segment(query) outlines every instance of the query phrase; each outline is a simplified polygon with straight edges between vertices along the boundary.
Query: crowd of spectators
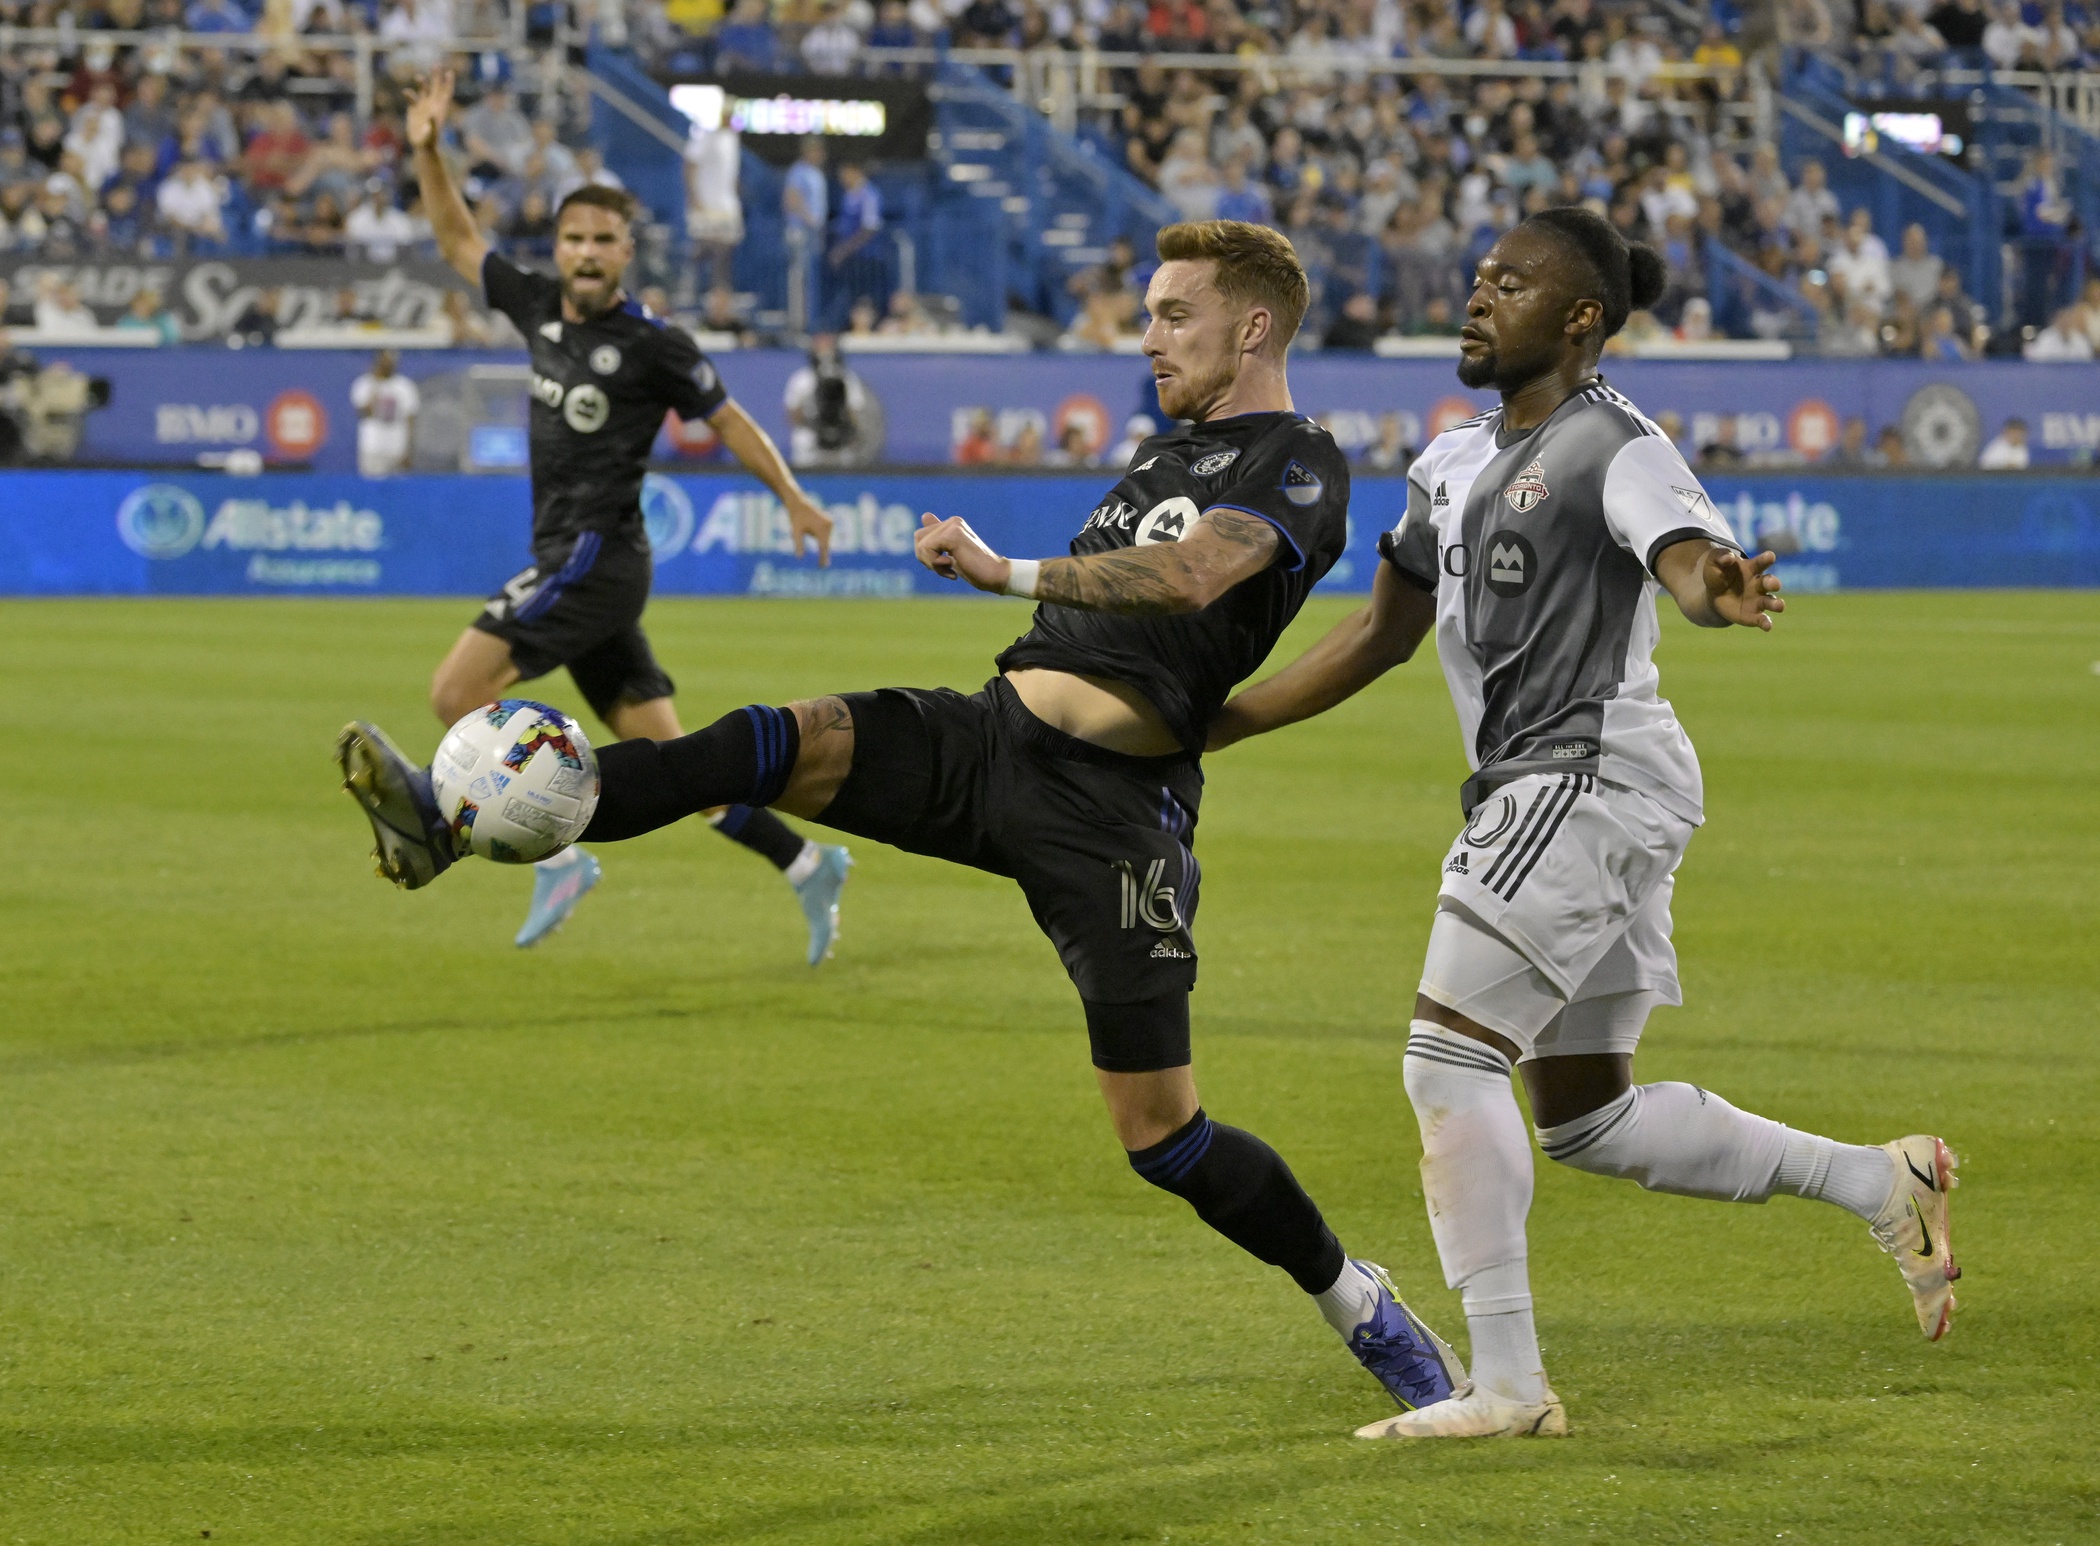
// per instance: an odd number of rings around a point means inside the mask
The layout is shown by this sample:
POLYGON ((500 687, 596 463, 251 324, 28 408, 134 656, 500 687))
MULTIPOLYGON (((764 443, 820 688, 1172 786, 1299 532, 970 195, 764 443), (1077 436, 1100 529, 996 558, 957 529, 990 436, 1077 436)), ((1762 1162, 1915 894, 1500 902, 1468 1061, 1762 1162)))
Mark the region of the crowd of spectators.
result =
MULTIPOLYGON (((1922 228, 1877 232, 1867 211, 1842 209, 1815 160, 1783 167, 1771 141, 1753 139, 1744 52, 1721 19, 1597 0, 942 0, 629 0, 629 39, 658 64, 843 73, 866 67, 865 49, 933 43, 1217 54, 1219 69, 1166 69, 1155 60, 1110 75, 1121 105, 1106 128, 1117 155, 1184 217, 1267 221, 1293 238, 1317 283, 1307 342, 1368 349, 1381 337, 1455 334, 1476 258, 1527 211, 1584 202, 1666 255, 1673 282, 1660 304, 1630 321, 1623 346, 1724 335, 1781 338, 1834 355, 1898 354, 1952 361, 2023 343, 2040 358, 2065 358, 2100 332, 2100 305, 2057 308, 2073 285, 2049 273, 2024 305, 2028 329, 2010 336, 1922 228), (1560 61, 1570 73, 1546 76, 1398 74, 1369 67, 1384 60, 1560 61)), ((236 254, 392 258, 427 251, 428 232, 402 149, 401 89, 451 33, 493 24, 461 0, 98 0, 89 8, 0 0, 0 21, 40 27, 70 17, 69 41, 11 49, 0 61, 0 252, 55 262, 236 254), (262 52, 116 42, 98 32, 177 27, 278 37, 262 52), (301 40, 364 31, 385 49, 366 118, 355 117, 351 57, 301 40)), ((2100 59, 2099 0, 1778 0, 1777 38, 1879 71, 1968 61, 2061 67, 2100 59)), ((471 59, 455 149, 477 217, 495 244, 528 258, 548 250, 554 206, 574 186, 619 180, 560 123, 561 103, 514 92, 503 55, 471 59)), ((1144 264, 1114 253, 1074 280, 1066 347, 1112 348, 1135 331, 1144 264)), ((2044 249, 2076 233, 2054 162, 2036 155, 2011 206, 2017 234, 2044 249)), ((713 307, 741 222, 695 257, 680 301, 713 307)), ((804 262, 831 262, 860 235, 818 213, 804 262)), ((93 309, 53 294, 37 301, 57 327, 82 328, 93 309)))
POLYGON ((1847 59, 1864 77, 1899 91, 1929 69, 1984 69, 2053 72, 2100 69, 2100 9, 2081 0, 1857 0, 1787 0, 1782 9, 1791 45, 1847 59))
MULTIPOLYGON (((403 87, 436 57, 424 47, 473 21, 444 0, 387 0, 382 10, 328 0, 271 0, 253 16, 226 0, 107 0, 93 15, 65 8, 76 24, 69 41, 13 47, 0 57, 0 254, 62 266, 227 255, 394 259, 430 255, 429 234, 404 147, 403 87), (397 45, 380 59, 367 116, 359 119, 349 54, 301 46, 302 36, 368 30, 397 45), (97 32, 175 26, 197 31, 283 33, 287 41, 276 49, 174 47, 114 40, 97 32)), ((464 86, 452 149, 477 217, 495 245, 528 257, 551 249, 551 211, 568 191, 587 182, 618 183, 593 150, 562 134, 559 99, 524 101, 512 90, 504 55, 460 57, 464 86)), ((145 325, 140 314, 102 315, 47 295, 37 300, 44 317, 73 332, 90 325, 145 325)), ((29 27, 50 25, 59 8, 0 3, 0 19, 29 27)))

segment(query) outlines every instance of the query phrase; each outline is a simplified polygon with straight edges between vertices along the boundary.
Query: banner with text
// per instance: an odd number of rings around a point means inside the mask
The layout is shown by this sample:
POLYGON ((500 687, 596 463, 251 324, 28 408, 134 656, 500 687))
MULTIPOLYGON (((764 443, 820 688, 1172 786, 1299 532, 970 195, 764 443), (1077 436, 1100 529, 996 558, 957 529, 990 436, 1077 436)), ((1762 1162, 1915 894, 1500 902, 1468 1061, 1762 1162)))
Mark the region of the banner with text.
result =
MULTIPOLYGON (((0 595, 484 595, 528 562, 529 488, 522 477, 412 477, 377 482, 342 476, 22 472, 0 475, 0 595)), ((838 523, 830 568, 794 554, 779 502, 743 477, 650 475, 643 499, 659 594, 794 597, 890 597, 969 594, 918 566, 911 545, 922 511, 965 515, 995 548, 1023 557, 1059 554, 1113 481, 1101 474, 1047 476, 827 475, 809 480, 838 523)), ((1780 551, 1780 573, 1794 592, 1858 588, 2100 585, 2100 480, 2019 476, 1918 479, 1863 477, 1710 478, 1707 491, 1747 546, 1780 551)), ((1405 513, 1405 480, 1365 476, 1354 481, 1349 546, 1322 589, 1364 591, 1376 570, 1375 538, 1405 513)))
MULTIPOLYGON (((1895 426, 1915 464, 1965 466, 2010 417, 2025 420, 2037 465, 2091 462, 2100 450, 2100 365, 1987 362, 1951 368, 1897 360, 1732 364, 1637 361, 1609 362, 1607 376, 1652 416, 1676 415, 1679 442, 1688 456, 1726 436, 1746 456, 1813 462, 1838 444, 1845 419, 1860 417, 1872 438, 1895 426)), ((37 354, 111 381, 111 403, 88 417, 81 457, 102 462, 190 463, 200 455, 252 448, 268 460, 341 473, 355 470, 356 417, 349 391, 372 357, 365 351, 52 349, 37 354)), ((1074 425, 1089 457, 1109 454, 1137 412, 1161 421, 1145 361, 1117 356, 937 356, 852 353, 847 363, 883 408, 889 465, 939 466, 1013 447, 1032 428, 1044 447, 1060 447, 1074 425)), ((1292 360, 1292 388, 1299 409, 1320 419, 1352 456, 1377 442, 1387 419, 1400 444, 1419 448, 1440 430, 1493 404, 1493 395, 1459 388, 1451 362, 1321 354, 1292 360)), ((418 466, 431 471, 462 468, 477 423, 522 424, 524 353, 408 351, 401 368, 423 386, 427 421, 416 434, 418 466)), ((805 358, 788 350, 726 352, 717 363, 731 392, 784 445, 788 439, 784 391, 805 358)), ((437 276, 410 281, 407 267, 392 272, 387 302, 418 313, 438 294, 437 276)), ((713 445, 706 435, 679 444, 667 433, 656 449, 668 462, 713 445)), ((216 275, 209 304, 223 308, 239 295, 216 275)))

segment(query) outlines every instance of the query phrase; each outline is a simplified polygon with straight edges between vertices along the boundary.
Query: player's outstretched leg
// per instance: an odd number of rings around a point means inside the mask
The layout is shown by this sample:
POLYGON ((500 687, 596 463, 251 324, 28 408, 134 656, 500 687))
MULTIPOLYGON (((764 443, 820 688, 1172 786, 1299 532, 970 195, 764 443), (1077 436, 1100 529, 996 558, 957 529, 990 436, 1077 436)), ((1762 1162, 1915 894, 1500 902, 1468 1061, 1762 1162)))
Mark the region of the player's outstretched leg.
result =
POLYGON ((709 815, 710 824, 725 836, 763 856, 781 872, 794 891, 809 926, 808 964, 815 967, 831 956, 839 932, 839 899, 853 861, 847 849, 838 845, 821 845, 804 837, 770 811, 739 803, 709 815))
MULTIPOLYGON (((1949 1243, 1949 1195, 1955 1183, 1955 1158, 1939 1138, 1919 1134, 1879 1146, 1844 1144, 1743 1111, 1703 1088, 1681 1083, 1635 1085, 1579 1117, 1535 1130, 1540 1146, 1550 1158, 1588 1172, 1632 1179, 1649 1190, 1720 1200, 1760 1202, 1781 1192, 1843 1207, 1867 1222, 1875 1241, 1898 1262, 1925 1336, 1937 1341, 1950 1326, 1955 1303, 1950 1284, 1960 1276, 1949 1243)), ((1551 1090, 1558 1064, 1587 1060, 1542 1059, 1527 1067, 1536 1106, 1551 1090)))

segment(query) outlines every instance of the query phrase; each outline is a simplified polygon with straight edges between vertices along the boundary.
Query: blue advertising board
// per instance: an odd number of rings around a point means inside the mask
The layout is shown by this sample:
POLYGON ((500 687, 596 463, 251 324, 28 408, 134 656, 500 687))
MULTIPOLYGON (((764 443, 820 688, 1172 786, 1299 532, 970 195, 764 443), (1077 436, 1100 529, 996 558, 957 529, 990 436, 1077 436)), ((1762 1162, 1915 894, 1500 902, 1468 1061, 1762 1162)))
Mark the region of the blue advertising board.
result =
MULTIPOLYGON (((523 477, 411 477, 380 481, 325 474, 218 475, 72 471, 0 475, 0 595, 484 595, 528 562, 529 489, 523 477)), ((2100 479, 2038 474, 1958 477, 1718 477, 1705 480, 1711 497, 1748 546, 1781 551, 1780 574, 1796 592, 1870 587, 2100 586, 2100 479)), ((830 568, 794 554, 780 504, 746 477, 650 475, 643 496, 660 594, 879 597, 968 593, 917 565, 911 543, 922 511, 965 515, 993 546, 1016 555, 1059 554, 1112 481, 1102 474, 821 476, 809 480, 838 523, 830 568)), ((1322 589, 1361 592, 1376 571, 1375 537, 1398 522, 1406 503, 1404 479, 1364 476, 1354 480, 1349 547, 1322 589)))
MULTIPOLYGON (((1976 448, 2013 416, 2026 420, 2038 463, 2090 462, 2100 450, 2100 364, 2035 365, 2001 360, 1952 367, 1899 360, 1720 363, 1616 359, 1606 363, 1609 378, 1652 415, 1677 414, 1687 454, 1726 431, 1744 453, 1815 459, 1835 444, 1843 419, 1861 417, 1872 435, 1893 424, 1910 440, 1913 460, 1973 462, 1976 448)), ((371 357, 363 351, 53 349, 38 354, 111 381, 110 405, 89 416, 81 456, 101 462, 194 463, 199 455, 250 448, 271 461, 345 473, 355 470, 355 416, 348 393, 371 357)), ((1119 440, 1131 413, 1158 413, 1145 361, 1115 356, 949 356, 853 354, 848 362, 883 408, 887 463, 919 466, 952 464, 973 423, 985 414, 1004 445, 1032 424, 1046 447, 1060 446, 1064 428, 1077 423, 1094 455, 1119 440)), ((1313 354, 1292 359, 1292 385, 1298 408, 1322 420, 1348 452, 1376 441, 1382 416, 1395 416, 1404 443, 1420 448, 1433 433, 1492 404, 1492 394, 1461 390, 1450 360, 1383 360, 1361 355, 1313 354)), ((804 359, 788 350, 725 353, 718 363, 731 392, 785 444, 784 388, 804 359)), ((523 352, 410 351, 402 371, 424 383, 433 404, 491 366, 523 367, 523 352)), ((658 450, 667 459, 680 453, 667 434, 658 450)))

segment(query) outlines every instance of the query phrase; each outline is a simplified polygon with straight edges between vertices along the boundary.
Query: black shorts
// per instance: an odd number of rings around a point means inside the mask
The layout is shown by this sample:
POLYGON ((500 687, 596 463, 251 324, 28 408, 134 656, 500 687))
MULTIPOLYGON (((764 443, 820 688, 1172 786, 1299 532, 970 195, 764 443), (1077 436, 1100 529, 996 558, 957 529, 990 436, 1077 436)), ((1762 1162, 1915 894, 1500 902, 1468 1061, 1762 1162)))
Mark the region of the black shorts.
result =
POLYGON ((1122 755, 1074 739, 1034 718, 1002 677, 972 696, 949 689, 891 689, 842 695, 854 719, 855 747, 851 771, 821 820, 847 832, 1015 879, 1087 1007, 1097 1067, 1132 1073, 1188 1063, 1186 1001, 1199 965, 1192 932, 1201 877, 1192 846, 1202 786, 1200 764, 1188 754, 1149 758, 1122 755))
POLYGON ((645 546, 621 535, 585 532, 578 538, 565 563, 551 573, 538 564, 521 572, 491 596, 473 626, 505 640, 523 680, 530 680, 565 665, 592 709, 603 719, 616 707, 672 696, 674 684, 655 659, 639 622, 650 592, 653 561, 645 546))

